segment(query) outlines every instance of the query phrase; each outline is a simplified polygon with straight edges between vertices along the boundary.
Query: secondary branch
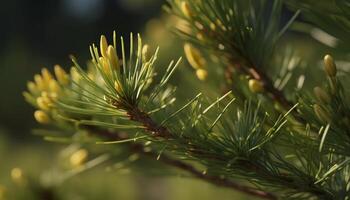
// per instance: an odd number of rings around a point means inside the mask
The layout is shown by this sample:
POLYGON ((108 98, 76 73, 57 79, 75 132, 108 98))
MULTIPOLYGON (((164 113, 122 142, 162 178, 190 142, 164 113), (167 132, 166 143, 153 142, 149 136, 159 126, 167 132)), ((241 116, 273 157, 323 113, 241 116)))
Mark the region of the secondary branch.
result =
MULTIPOLYGON (((273 200, 277 199, 277 197, 271 193, 259 190, 246 186, 239 184, 228 179, 216 176, 205 174, 200 171, 191 165, 182 161, 173 158, 165 154, 160 155, 156 152, 152 151, 144 151, 144 145, 137 143, 128 143, 130 151, 144 155, 153 159, 157 159, 163 163, 176 168, 180 169, 189 173, 195 177, 212 184, 219 186, 224 187, 238 191, 246 194, 264 199, 273 200)), ((132 114, 134 120, 140 122, 145 126, 147 130, 153 132, 154 136, 161 137, 170 137, 170 132, 164 127, 160 128, 156 126, 156 123, 147 115, 141 111, 137 109, 135 109, 132 114)), ((114 141, 121 140, 129 139, 126 134, 107 132, 109 131, 102 131, 94 129, 91 126, 89 129, 91 134, 106 138, 114 141)))

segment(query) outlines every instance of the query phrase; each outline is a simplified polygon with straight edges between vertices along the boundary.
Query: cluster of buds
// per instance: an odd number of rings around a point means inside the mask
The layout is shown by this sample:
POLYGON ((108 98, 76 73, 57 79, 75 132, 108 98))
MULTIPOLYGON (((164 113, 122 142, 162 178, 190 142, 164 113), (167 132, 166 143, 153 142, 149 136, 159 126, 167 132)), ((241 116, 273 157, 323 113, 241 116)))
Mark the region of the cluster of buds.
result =
POLYGON ((199 50, 192 46, 191 44, 187 43, 184 45, 184 49, 185 55, 189 63, 196 71, 196 75, 200 80, 204 80, 207 78, 208 74, 207 70, 205 69, 206 61, 199 50))
POLYGON ((331 96, 335 94, 336 92, 336 77, 337 71, 335 63, 331 55, 326 55, 324 58, 324 70, 329 78, 330 82, 330 86, 331 94, 330 94, 320 87, 315 87, 314 90, 314 94, 318 100, 318 104, 314 104, 313 109, 316 115, 319 120, 325 123, 330 123, 332 120, 331 115, 327 108, 327 106, 331 103, 332 99, 331 96))
POLYGON ((108 45, 108 43, 106 38, 103 34, 100 39, 100 52, 101 56, 99 57, 98 62, 102 69, 105 73, 110 75, 112 72, 112 70, 115 70, 119 68, 119 59, 117 55, 117 53, 113 45, 108 45))
MULTIPOLYGON (((191 8, 190 4, 186 1, 182 1, 179 6, 182 13, 185 18, 190 20, 194 18, 195 17, 195 13, 193 12, 193 8, 191 8)), ((221 28, 221 30, 225 31, 229 30, 228 29, 222 22, 219 18, 217 18, 211 22, 210 21, 209 29, 215 32, 217 29, 217 27, 221 28)), ((229 15, 225 17, 228 19, 229 21, 233 15, 233 10, 231 9, 229 9, 229 15)), ((197 21, 195 21, 195 24, 198 29, 202 29, 204 28, 202 24, 201 24, 197 21)), ((199 3, 199 2, 200 1, 196 2, 199 3)))
MULTIPOLYGON (((182 17, 180 21, 176 26, 180 31, 187 35, 190 35, 200 43, 205 44, 211 40, 216 38, 218 31, 223 31, 232 30, 232 27, 226 27, 224 23, 218 18, 208 18, 208 20, 203 20, 196 12, 196 7, 201 5, 202 1, 194 1, 190 3, 187 1, 180 1, 178 6, 180 10, 182 17)), ((192 62, 201 55, 195 48, 188 45, 187 48, 185 44, 185 52, 188 59, 191 65, 195 68, 197 72, 196 74, 199 79, 204 80, 207 76, 207 71, 203 69, 197 70, 199 68, 197 63, 199 63, 199 66, 204 66, 201 64, 201 60, 206 60, 202 59, 198 59, 198 62, 192 62), (191 56, 191 51, 193 51, 194 56, 191 56)), ((218 44, 215 49, 221 51, 226 48, 223 42, 217 41, 218 44)), ((229 9, 229 14, 226 18, 229 20, 233 17, 233 9, 229 9)))
MULTIPOLYGON (((112 70, 116 70, 120 68, 119 59, 117 53, 115 49, 112 45, 108 45, 107 38, 103 35, 101 35, 100 42, 100 51, 101 57, 99 57, 99 62, 102 67, 102 68, 105 73, 110 75, 112 72, 112 70)), ((149 47, 145 45, 143 49, 142 48, 142 53, 145 57, 142 59, 146 59, 145 56, 147 55, 148 57, 148 49, 149 47)), ((115 81, 114 83, 115 87, 116 92, 121 92, 121 88, 119 82, 115 81)))
MULTIPOLYGON (((58 97, 63 95, 64 91, 63 87, 70 84, 71 77, 58 65, 54 66, 54 71, 55 77, 50 73, 48 69, 44 68, 42 69, 41 74, 34 75, 34 81, 29 81, 27 84, 28 92, 24 92, 24 95, 27 100, 35 105, 39 109, 34 112, 34 117, 39 123, 46 124, 50 123, 51 119, 50 114, 53 108, 54 104, 58 97)), ((74 74, 74 80, 80 79, 78 77, 78 73, 72 69, 72 74, 74 74)))

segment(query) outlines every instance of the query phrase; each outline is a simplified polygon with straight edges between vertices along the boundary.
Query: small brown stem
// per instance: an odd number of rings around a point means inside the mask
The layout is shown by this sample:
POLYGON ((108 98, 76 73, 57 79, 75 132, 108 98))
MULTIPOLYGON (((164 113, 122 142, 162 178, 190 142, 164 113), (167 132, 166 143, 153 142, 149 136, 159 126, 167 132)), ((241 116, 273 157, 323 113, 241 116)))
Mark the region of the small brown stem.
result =
MULTIPOLYGON (((151 151, 145 151, 143 145, 138 143, 131 143, 128 144, 131 151, 144 155, 153 159, 157 159, 165 164, 169 165, 187 172, 191 174, 195 177, 210 183, 217 186, 225 187, 231 189, 236 190, 243 193, 263 199, 274 200, 279 199, 271 193, 270 193, 239 184, 228 179, 223 177, 209 175, 201 172, 191 165, 182 161, 173 158, 163 153, 160 157, 157 152, 151 151)), ((170 136, 170 132, 164 127, 159 127, 155 126, 155 122, 147 115, 141 111, 136 109, 132 111, 133 116, 132 117, 133 119, 143 123, 147 130, 151 131, 154 135, 159 137, 163 136, 170 136)), ((126 134, 117 133, 113 133, 105 131, 100 131, 89 127, 90 133, 101 137, 107 138, 111 140, 123 140, 128 139, 126 134)))
POLYGON ((162 126, 158 126, 158 124, 151 119, 150 116, 137 108, 133 108, 128 111, 128 114, 131 120, 136 121, 140 123, 145 127, 147 131, 152 133, 152 136, 156 137, 165 138, 165 139, 171 137, 171 133, 168 130, 168 129, 162 126))
MULTIPOLYGON (((228 179, 215 176, 205 175, 207 174, 202 173, 189 164, 171 158, 166 156, 163 156, 159 159, 163 162, 169 165, 174 166, 190 173, 194 176, 202 180, 206 181, 215 185, 232 189, 236 190, 243 193, 258 197, 264 199, 268 199, 273 200, 278 198, 274 195, 270 193, 264 191, 258 190, 233 182, 228 179)), ((151 155, 153 157, 157 155, 151 155)))

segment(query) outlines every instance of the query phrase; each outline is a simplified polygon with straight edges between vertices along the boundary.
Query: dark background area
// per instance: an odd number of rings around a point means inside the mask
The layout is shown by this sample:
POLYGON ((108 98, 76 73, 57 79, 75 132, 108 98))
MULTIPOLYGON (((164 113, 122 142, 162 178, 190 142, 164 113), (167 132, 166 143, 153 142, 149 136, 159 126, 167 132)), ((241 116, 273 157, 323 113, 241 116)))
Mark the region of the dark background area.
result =
POLYGON ((17 140, 29 140, 33 138, 30 133, 31 128, 37 126, 32 116, 33 108, 26 103, 22 97, 22 93, 26 88, 26 82, 33 79, 34 74, 39 73, 42 67, 52 68, 53 64, 59 64, 68 69, 71 65, 69 54, 78 55, 80 60, 87 60, 89 57, 88 45, 92 43, 98 43, 98 39, 101 34, 111 35, 114 30, 124 35, 130 32, 142 32, 144 25, 150 18, 158 16, 161 11, 161 7, 165 1, 161 0, 37 0, 33 1, 19 0, 3 1, 0 6, 0 84, 0 133, 10 136, 17 140))

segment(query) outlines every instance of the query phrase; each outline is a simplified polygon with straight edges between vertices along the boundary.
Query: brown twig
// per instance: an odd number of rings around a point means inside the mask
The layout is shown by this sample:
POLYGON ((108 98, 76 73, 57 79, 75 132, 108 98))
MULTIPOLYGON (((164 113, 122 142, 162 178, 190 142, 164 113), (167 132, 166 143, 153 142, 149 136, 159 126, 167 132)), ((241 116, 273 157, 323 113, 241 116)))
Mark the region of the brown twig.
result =
MULTIPOLYGON (((278 198, 274 194, 259 190, 246 186, 239 184, 228 179, 223 177, 215 176, 206 174, 201 172, 191 165, 182 161, 173 158, 163 153, 160 157, 157 152, 151 151, 145 151, 144 145, 137 143, 129 143, 129 147, 131 151, 144 155, 153 159, 157 159, 165 164, 169 165, 187 172, 191 174, 195 177, 217 186, 225 187, 231 189, 253 196, 258 197, 264 199, 274 200, 278 198)), ((138 121, 142 123, 149 131, 154 132, 154 135, 159 137, 163 136, 170 136, 170 132, 165 128, 161 128, 157 127, 154 121, 146 114, 139 110, 135 109, 133 112, 133 119, 138 121)), ((91 127, 89 129, 92 134, 112 140, 122 140, 129 139, 127 135, 120 133, 113 133, 105 131, 96 130, 91 127)))
MULTIPOLYGON (((156 158, 164 163, 175 167, 181 169, 190 173, 194 176, 198 178, 206 181, 215 185, 230 188, 241 192, 247 194, 261 198, 273 200, 278 198, 277 196, 271 193, 264 191, 259 190, 233 182, 229 179, 219 177, 221 176, 216 176, 205 174, 195 168, 187 163, 172 158, 164 154, 160 158, 158 152, 146 151, 144 149, 144 145, 136 143, 131 143, 129 147, 130 147, 132 151, 145 155, 149 157, 156 158)), ((167 139, 171 139, 175 136, 164 126, 158 125, 148 114, 136 107, 128 107, 123 110, 127 110, 127 113, 130 119, 143 125, 146 131, 150 132, 150 135, 156 138, 167 139)), ((114 134, 107 132, 98 132, 99 135, 108 138, 112 140, 121 140, 128 139, 127 135, 114 134)), ((315 187, 311 187, 304 191, 317 195, 315 196, 330 196, 327 192, 321 190, 315 187)), ((285 182, 288 184, 295 183, 294 178, 282 176, 278 177, 279 181, 285 182)), ((258 168, 253 169, 253 171, 261 173, 266 176, 272 175, 264 172, 266 171, 257 170, 258 168)), ((292 185, 291 188, 300 189, 298 185, 292 185)), ((198 153, 199 151, 195 151, 198 153)))
MULTIPOLYGON (((236 190, 243 193, 258 197, 264 199, 268 199, 272 200, 277 199, 277 197, 271 193, 266 192, 264 191, 258 190, 233 182, 229 179, 223 178, 216 176, 212 176, 202 173, 189 164, 171 158, 167 156, 163 156, 159 159, 163 162, 169 165, 174 166, 177 168, 181 169, 190 173, 194 176, 200 179, 208 182, 214 184, 214 185, 228 188, 236 190)), ((154 157, 157 155, 152 155, 150 156, 154 157)))
MULTIPOLYGON (((237 190, 244 193, 267 199, 278 199, 275 195, 267 192, 258 190, 232 182, 228 179, 222 178, 215 176, 206 175, 197 170, 192 166, 186 163, 176 160, 175 160, 165 155, 161 157, 161 161, 191 173, 196 177, 216 185, 226 187, 237 190)), ((159 126, 156 122, 153 121, 150 116, 145 113, 137 108, 134 108, 128 112, 130 119, 136 121, 140 123, 149 131, 155 136, 165 138, 170 138, 172 134, 167 128, 163 126, 159 126)), ((156 158, 157 154, 153 152, 148 154, 156 158)))

